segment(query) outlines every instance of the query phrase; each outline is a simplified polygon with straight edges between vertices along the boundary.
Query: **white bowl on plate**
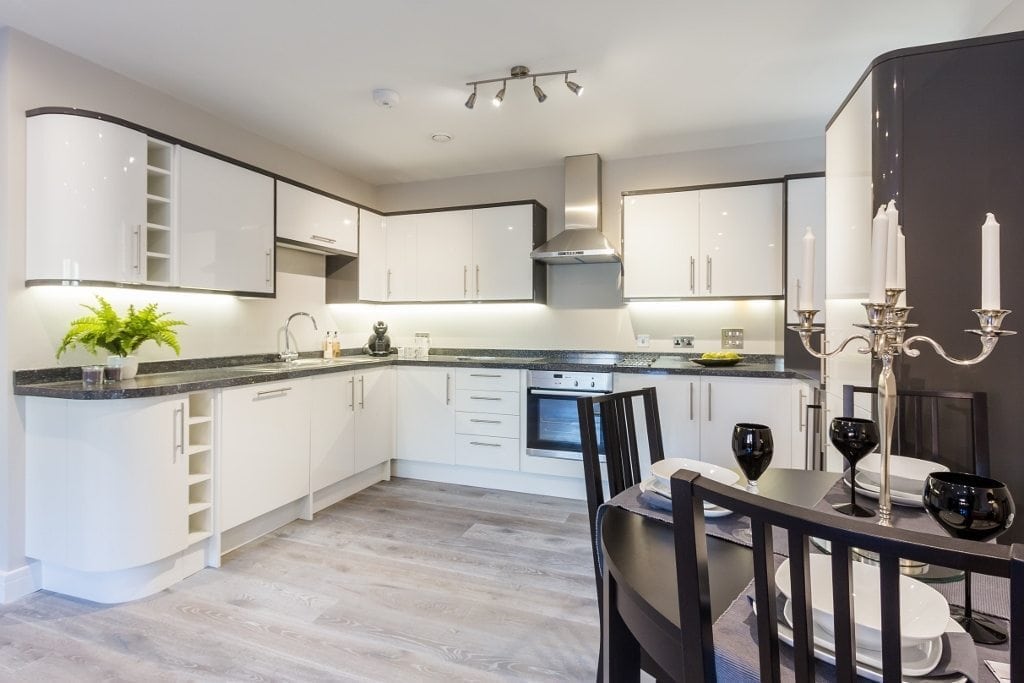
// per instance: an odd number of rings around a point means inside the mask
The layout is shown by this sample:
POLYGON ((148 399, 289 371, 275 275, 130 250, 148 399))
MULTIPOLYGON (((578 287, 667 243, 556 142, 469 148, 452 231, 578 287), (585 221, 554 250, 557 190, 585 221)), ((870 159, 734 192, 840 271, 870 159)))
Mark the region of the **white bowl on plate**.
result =
MULTIPOLYGON (((938 638, 945 630, 950 613, 947 600, 932 587, 906 576, 900 576, 900 626, 902 647, 910 647, 938 638)), ((858 649, 880 651, 882 646, 879 568, 855 561, 852 565, 852 587, 853 591, 856 640, 858 649)), ((813 553, 810 557, 811 591, 813 620, 816 626, 831 634, 834 630, 831 557, 813 553)), ((776 573, 776 586, 788 600, 792 597, 788 558, 776 573)))
POLYGON ((694 471, 715 481, 728 485, 735 484, 739 479, 739 475, 734 471, 715 465, 696 460, 684 458, 667 458, 652 464, 651 473, 668 487, 672 476, 677 470, 684 469, 694 471))
MULTIPOLYGON (((891 488, 910 494, 921 495, 928 475, 933 472, 947 472, 949 468, 936 462, 898 455, 891 455, 889 471, 891 488)), ((865 481, 880 487, 881 454, 876 452, 868 454, 857 463, 857 470, 866 475, 865 481)))

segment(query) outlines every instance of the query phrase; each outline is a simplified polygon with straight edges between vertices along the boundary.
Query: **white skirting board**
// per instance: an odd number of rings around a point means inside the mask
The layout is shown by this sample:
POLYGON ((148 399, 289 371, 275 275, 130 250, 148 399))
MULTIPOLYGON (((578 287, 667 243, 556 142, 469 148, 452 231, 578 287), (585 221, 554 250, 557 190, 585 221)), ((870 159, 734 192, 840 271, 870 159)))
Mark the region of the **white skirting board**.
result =
POLYGON ((16 569, 5 572, 0 572, 0 604, 7 604, 13 602, 42 588, 41 569, 40 563, 30 559, 27 564, 16 569))
POLYGON ((571 478, 503 470, 498 470, 405 460, 392 460, 392 476, 494 489, 582 500, 586 500, 586 489, 582 477, 571 478))

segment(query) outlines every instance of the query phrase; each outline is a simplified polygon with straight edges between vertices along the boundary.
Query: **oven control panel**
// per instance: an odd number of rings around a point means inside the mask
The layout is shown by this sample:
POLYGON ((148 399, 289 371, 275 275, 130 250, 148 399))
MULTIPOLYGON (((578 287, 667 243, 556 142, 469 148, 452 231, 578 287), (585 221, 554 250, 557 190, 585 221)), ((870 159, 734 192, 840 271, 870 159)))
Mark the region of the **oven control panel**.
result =
POLYGON ((529 389, 544 389, 570 391, 579 391, 597 393, 607 393, 612 391, 613 385, 613 373, 568 372, 552 371, 529 371, 528 385, 529 389))

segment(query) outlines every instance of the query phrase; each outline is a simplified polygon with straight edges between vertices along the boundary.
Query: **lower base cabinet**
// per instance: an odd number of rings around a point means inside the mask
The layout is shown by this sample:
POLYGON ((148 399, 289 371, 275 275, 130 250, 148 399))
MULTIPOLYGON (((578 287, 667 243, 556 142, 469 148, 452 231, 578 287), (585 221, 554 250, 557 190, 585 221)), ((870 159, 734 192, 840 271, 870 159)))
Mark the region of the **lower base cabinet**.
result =
POLYGON ((395 371, 391 368, 384 368, 357 373, 354 378, 355 401, 355 414, 354 467, 357 473, 392 459, 394 454, 395 432, 395 371))
POLYGON ((223 390, 221 401, 221 480, 220 529, 227 530, 309 494, 310 488, 310 451, 309 382, 304 379, 274 382, 223 390))
POLYGON ((401 367, 396 378, 396 458, 400 459, 451 465, 455 463, 455 401, 454 370, 449 368, 431 368, 401 367))

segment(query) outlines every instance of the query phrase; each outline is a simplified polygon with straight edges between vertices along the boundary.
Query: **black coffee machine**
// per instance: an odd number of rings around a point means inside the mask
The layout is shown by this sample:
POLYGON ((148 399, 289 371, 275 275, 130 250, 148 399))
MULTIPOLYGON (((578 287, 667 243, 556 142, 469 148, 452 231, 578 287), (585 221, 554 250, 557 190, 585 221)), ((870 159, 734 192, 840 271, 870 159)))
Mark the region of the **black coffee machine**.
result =
POLYGON ((386 356, 392 353, 390 338, 387 334, 388 326, 384 321, 379 321, 372 326, 374 334, 370 335, 367 343, 363 348, 364 353, 374 356, 386 356))

